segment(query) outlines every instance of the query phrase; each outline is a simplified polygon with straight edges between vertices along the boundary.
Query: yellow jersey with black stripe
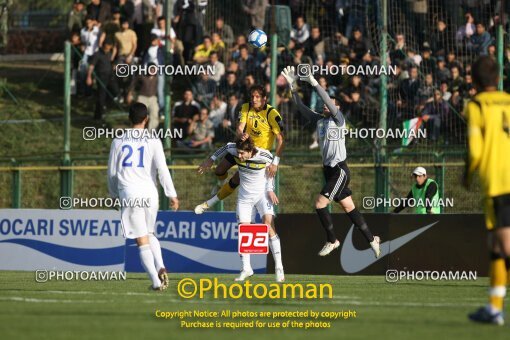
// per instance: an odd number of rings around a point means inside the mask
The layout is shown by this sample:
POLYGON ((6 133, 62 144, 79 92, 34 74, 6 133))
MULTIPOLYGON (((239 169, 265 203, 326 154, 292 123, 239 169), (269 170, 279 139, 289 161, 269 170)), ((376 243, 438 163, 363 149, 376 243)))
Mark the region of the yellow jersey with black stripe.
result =
POLYGON ((246 123, 244 131, 250 135, 256 147, 262 148, 268 150, 272 149, 274 142, 275 136, 281 133, 282 119, 278 111, 267 103, 262 110, 257 111, 251 107, 249 103, 246 103, 242 105, 239 117, 239 123, 246 123))
POLYGON ((493 197, 510 194, 510 94, 496 91, 478 93, 475 98, 468 103, 465 109, 468 127, 468 147, 467 174, 469 180, 478 169, 486 201, 485 205, 487 226, 490 230, 495 224, 495 217, 493 207, 493 197))

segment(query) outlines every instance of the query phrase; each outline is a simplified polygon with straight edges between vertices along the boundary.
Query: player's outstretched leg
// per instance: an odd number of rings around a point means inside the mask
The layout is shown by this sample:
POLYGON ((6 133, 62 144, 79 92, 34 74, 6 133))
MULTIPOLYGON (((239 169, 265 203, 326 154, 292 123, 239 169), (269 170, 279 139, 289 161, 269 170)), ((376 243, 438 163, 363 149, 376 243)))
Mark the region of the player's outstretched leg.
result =
POLYGON ((239 179, 237 172, 237 183, 236 180, 236 174, 225 184, 223 186, 220 190, 217 195, 215 195, 207 201, 200 204, 195 207, 194 212, 197 214, 202 214, 215 204, 220 201, 232 194, 239 185, 239 179))
POLYGON ((217 180, 217 185, 215 185, 211 191, 211 195, 216 196, 219 191, 224 185, 228 183, 227 179, 228 177, 228 173, 223 173, 225 174, 216 174, 217 180))
MULTIPOLYGON (((214 186, 211 192, 211 196, 219 195, 219 199, 222 200, 232 193, 229 188, 227 184, 228 173, 229 169, 236 164, 236 162, 233 156, 228 153, 221 161, 215 169, 215 174, 217 178, 217 185, 214 186)), ((239 184, 239 175, 236 171, 236 174, 232 177, 237 176, 237 179, 233 181, 239 184)))
POLYGON ((377 236, 373 236, 364 219, 361 213, 357 209, 354 205, 351 195, 338 202, 347 214, 352 223, 361 231, 364 237, 370 245, 373 251, 376 258, 377 258, 381 255, 380 246, 380 238, 377 236))
POLYGON ((165 268, 162 255, 161 246, 159 240, 151 233, 149 236, 149 241, 150 247, 154 257, 154 262, 156 269, 158 272, 158 276, 161 282, 162 289, 166 289, 169 284, 169 279, 166 268, 165 268))
POLYGON ((144 269, 148 274, 152 282, 151 288, 154 290, 163 290, 162 284, 155 266, 155 261, 153 253, 150 246, 148 236, 144 236, 136 239, 138 245, 141 262, 144 269))
POLYGON ((325 256, 331 253, 335 249, 339 247, 340 243, 336 238, 336 236, 334 232, 334 228, 330 212, 328 210, 327 206, 330 200, 321 194, 318 194, 316 201, 316 211, 318 215, 321 225, 325 231, 327 237, 327 241, 323 247, 318 254, 320 256, 325 256))
POLYGON ((223 200, 232 194, 239 185, 240 183, 239 172, 236 172, 229 181, 223 184, 223 185, 220 189, 217 194, 217 196, 219 200, 223 200))

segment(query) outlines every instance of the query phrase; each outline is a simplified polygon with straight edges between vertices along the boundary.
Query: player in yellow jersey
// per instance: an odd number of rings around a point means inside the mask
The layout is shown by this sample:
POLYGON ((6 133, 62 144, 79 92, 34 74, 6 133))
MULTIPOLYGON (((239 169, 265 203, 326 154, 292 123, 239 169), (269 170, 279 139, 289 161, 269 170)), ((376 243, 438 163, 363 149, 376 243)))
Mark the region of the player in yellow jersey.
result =
MULTIPOLYGON (((255 85, 250 90, 250 102, 243 104, 239 116, 239 122, 236 130, 237 136, 243 140, 251 137, 256 147, 271 150, 276 139, 276 145, 275 156, 271 165, 266 169, 271 178, 276 174, 284 144, 284 138, 282 132, 282 118, 276 109, 267 103, 267 94, 263 86, 255 85)), ((214 171, 218 179, 223 182, 221 188, 211 199, 196 206, 194 210, 196 214, 201 214, 219 201, 224 199, 234 192, 240 182, 238 172, 235 173, 229 181, 226 181, 229 169, 236 164, 234 157, 228 154, 218 165, 214 171)))
POLYGON ((485 198, 486 225, 489 231, 489 240, 490 262, 489 273, 490 279, 489 304, 470 314, 469 318, 473 321, 500 325, 504 325, 503 310, 503 301, 506 294, 506 287, 510 270, 510 94, 497 90, 499 70, 498 65, 491 57, 485 56, 480 58, 472 65, 472 73, 473 81, 479 92, 467 105, 465 112, 467 118, 468 132, 468 154, 464 184, 467 188, 474 172, 478 170, 485 198))

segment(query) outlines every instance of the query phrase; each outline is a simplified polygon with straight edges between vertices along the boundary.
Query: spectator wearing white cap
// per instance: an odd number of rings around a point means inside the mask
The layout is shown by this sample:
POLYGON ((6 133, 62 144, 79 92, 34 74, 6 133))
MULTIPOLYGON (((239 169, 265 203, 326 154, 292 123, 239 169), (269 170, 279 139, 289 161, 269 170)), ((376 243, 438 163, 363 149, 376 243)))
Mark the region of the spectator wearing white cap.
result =
POLYGON ((398 213, 406 208, 410 206, 414 206, 414 212, 417 214, 436 214, 440 213, 438 184, 432 179, 427 177, 426 169, 422 166, 415 168, 412 174, 416 182, 412 187, 405 200, 400 200, 400 204, 394 209, 393 213, 398 213))

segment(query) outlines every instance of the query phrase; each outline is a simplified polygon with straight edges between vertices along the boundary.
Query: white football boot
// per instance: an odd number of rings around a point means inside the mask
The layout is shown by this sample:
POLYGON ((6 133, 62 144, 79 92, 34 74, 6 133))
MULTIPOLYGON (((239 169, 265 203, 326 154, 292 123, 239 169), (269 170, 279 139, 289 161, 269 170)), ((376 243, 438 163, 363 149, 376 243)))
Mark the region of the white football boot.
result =
POLYGON ((376 258, 378 258, 379 257, 381 253, 380 246, 380 239, 378 236, 374 236, 374 239, 371 243, 370 241, 370 245, 374 252, 376 258))
POLYGON ((254 275, 254 273, 252 269, 248 270, 243 270, 241 271, 239 276, 235 278, 235 281, 240 282, 244 281, 248 278, 254 275))
POLYGON ((284 271, 283 268, 275 268, 275 274, 276 282, 280 283, 285 281, 284 271))
POLYGON ((335 242, 335 243, 326 242, 326 243, 319 253, 317 254, 320 256, 325 256, 329 254, 335 249, 339 247, 340 243, 337 239, 335 242))
POLYGON ((195 214, 201 214, 208 210, 210 208, 207 203, 208 202, 204 202, 196 206, 194 210, 195 214))

